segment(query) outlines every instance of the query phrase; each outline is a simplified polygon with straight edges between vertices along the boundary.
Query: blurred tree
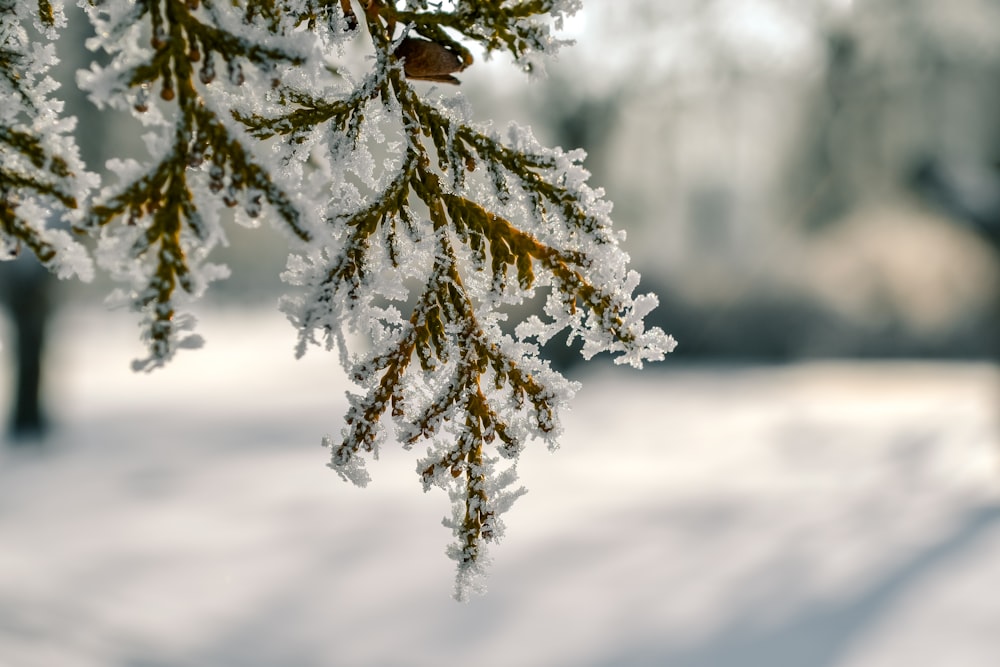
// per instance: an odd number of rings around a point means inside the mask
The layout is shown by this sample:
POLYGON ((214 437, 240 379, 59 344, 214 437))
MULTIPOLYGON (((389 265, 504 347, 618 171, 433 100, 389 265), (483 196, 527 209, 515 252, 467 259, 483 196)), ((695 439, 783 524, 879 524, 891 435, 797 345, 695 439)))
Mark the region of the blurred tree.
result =
POLYGON ((825 36, 826 62, 822 83, 805 116, 808 120, 804 139, 799 143, 800 151, 798 159, 794 160, 788 184, 788 196, 803 213, 803 221, 808 228, 815 229, 843 217, 857 200, 858 196, 853 183, 854 174, 851 150, 856 137, 851 131, 859 128, 850 126, 849 105, 856 104, 862 77, 857 70, 858 46, 854 36, 848 31, 832 28, 825 36))
POLYGON ((825 45, 824 65, 807 101, 796 149, 788 163, 787 198, 806 226, 813 229, 846 216, 853 208, 914 183, 906 181, 931 163, 988 162, 998 127, 990 110, 1000 98, 994 82, 1000 71, 1000 6, 986 0, 959 0, 945 4, 924 0, 879 0, 865 3, 849 3, 840 11, 818 12, 815 16, 815 32, 825 45))
POLYGON ((9 418, 8 430, 13 443, 37 443, 47 427, 42 404, 42 366, 46 327, 51 309, 51 293, 52 281, 49 273, 32 257, 26 256, 15 261, 0 263, 0 302, 7 310, 13 322, 14 347, 12 354, 16 371, 12 412, 9 418))
POLYGON ((432 441, 417 470, 425 489, 445 487, 454 501, 451 556, 458 564, 457 595, 462 598, 485 565, 485 546, 503 533, 499 516, 517 497, 515 461, 527 438, 538 437, 555 447, 559 409, 576 390, 539 355, 539 346, 565 328, 582 340, 586 358, 605 350, 634 366, 662 358, 675 343, 659 329, 646 329, 642 319, 657 303, 652 295, 632 296, 640 277, 628 267, 601 193, 587 186, 581 153, 543 148, 527 130, 512 125, 504 134, 472 123, 463 99, 424 93, 415 82, 452 83, 474 60, 467 43, 511 54, 526 71, 559 46, 551 31, 580 6, 578 0, 464 2, 323 0, 219 2, 204 0, 83 1, 96 35, 87 45, 109 56, 77 76, 97 108, 127 111, 142 121, 150 159, 109 161, 116 180, 86 200, 94 181, 78 164, 59 105, 44 98, 55 86, 46 75, 55 55, 31 46, 23 26, 33 24, 51 40, 65 22, 59 2, 14 3, 2 0, 4 85, 20 104, 0 114, 4 205, 0 241, 11 255, 24 246, 61 275, 89 276, 89 254, 64 233, 44 225, 47 211, 77 210, 70 220, 75 230, 95 237, 97 262, 124 285, 117 298, 141 314, 148 356, 134 363, 136 370, 161 367, 181 348, 198 346, 193 317, 183 309, 227 270, 206 260, 226 238, 220 211, 232 207, 238 223, 253 228, 264 214, 286 233, 292 252, 284 278, 297 289, 282 305, 299 332, 299 355, 312 343, 339 348, 344 366, 364 391, 352 396, 342 437, 323 439, 332 450, 331 467, 345 479, 365 485, 364 454, 377 456, 387 412, 404 447, 432 441), (544 310, 508 331, 500 327, 508 308, 535 297, 544 292, 544 310), (350 48, 368 54, 363 68, 333 60, 350 48), (357 355, 346 349, 347 332, 367 337, 370 349, 357 355))

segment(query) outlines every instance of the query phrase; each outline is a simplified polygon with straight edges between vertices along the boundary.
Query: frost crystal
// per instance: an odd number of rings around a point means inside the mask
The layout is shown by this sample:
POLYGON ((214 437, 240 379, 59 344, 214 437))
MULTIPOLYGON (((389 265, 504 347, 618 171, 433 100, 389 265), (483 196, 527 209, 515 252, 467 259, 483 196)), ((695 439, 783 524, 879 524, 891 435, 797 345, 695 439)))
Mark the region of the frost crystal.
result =
POLYGON ((57 225, 61 217, 71 222, 77 220, 81 203, 95 183, 95 177, 84 170, 71 135, 75 120, 61 117, 62 103, 50 96, 58 85, 46 74, 56 59, 53 41, 65 21, 61 4, 40 0, 36 3, 0 0, 0 96, 3 100, 0 110, 0 260, 13 258, 25 247, 61 278, 75 276, 88 281, 93 275, 92 264, 84 249, 57 225), (42 41, 29 37, 29 29, 42 36, 42 41))
MULTIPOLYGON (((585 358, 603 351, 634 367, 663 358, 675 341, 658 329, 646 329, 642 319, 657 303, 653 295, 633 296, 637 284, 601 191, 588 187, 582 152, 544 148, 527 129, 512 125, 503 133, 475 124, 463 98, 430 98, 416 81, 453 84, 474 59, 468 45, 509 53, 529 71, 562 44, 551 32, 580 7, 578 0, 460 2, 305 0, 284 3, 193 0, 83 2, 97 34, 87 45, 110 56, 107 64, 79 72, 78 80, 98 106, 131 110, 145 125, 148 160, 109 162, 117 181, 105 185, 74 226, 97 237, 97 262, 125 285, 118 296, 139 314, 149 354, 135 368, 155 369, 181 349, 201 343, 184 308, 226 270, 207 261, 212 249, 226 240, 219 209, 237 208, 237 222, 252 227, 263 216, 287 232, 292 252, 283 278, 294 288, 281 304, 299 334, 298 355, 314 344, 336 349, 356 385, 340 438, 325 437, 334 471, 357 485, 369 481, 364 460, 392 437, 406 447, 431 443, 416 469, 425 489, 445 488, 453 501, 451 557, 458 563, 457 597, 476 589, 488 558, 485 548, 504 534, 502 515, 525 490, 517 485, 516 460, 528 440, 541 439, 554 449, 560 429, 559 414, 577 389, 540 357, 540 346, 562 329, 581 340, 585 358), (507 311, 530 300, 542 303, 541 312, 520 323, 507 323, 507 311), (361 337, 369 343, 363 353, 349 351, 345 341, 361 337), (362 45, 364 70, 349 58, 362 45)), ((89 186, 65 137, 69 126, 26 93, 20 111, 3 108, 0 147, 31 130, 54 144, 4 155, 4 170, 35 167, 89 186)), ((12 227, 4 217, 3 243, 24 243, 55 267, 80 265, 78 253, 60 236, 46 237, 41 227, 12 227)), ((39 2, 36 13, 2 0, 5 47, 26 52, 21 25, 31 14, 50 33, 61 19, 41 19, 48 2, 39 2)), ((36 97, 51 89, 43 73, 53 55, 43 47, 22 58, 36 63, 5 78, 33 82, 36 97)), ((77 202, 68 182, 35 189, 22 210, 33 212, 51 199, 71 209, 77 202)))

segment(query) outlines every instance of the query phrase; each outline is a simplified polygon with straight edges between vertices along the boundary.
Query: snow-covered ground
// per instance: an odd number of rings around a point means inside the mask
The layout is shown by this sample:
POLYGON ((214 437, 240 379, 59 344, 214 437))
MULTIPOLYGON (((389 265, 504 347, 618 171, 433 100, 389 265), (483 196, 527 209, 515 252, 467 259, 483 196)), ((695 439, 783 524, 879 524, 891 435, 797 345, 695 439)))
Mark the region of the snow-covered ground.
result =
POLYGON ((127 364, 139 351, 129 321, 77 313, 62 317, 52 360, 53 410, 60 426, 41 451, 0 447, 0 664, 4 667, 142 667, 483 666, 856 667, 912 665, 994 666, 1000 663, 1000 398, 998 370, 983 364, 807 364, 782 367, 710 368, 666 364, 645 373, 599 367, 585 376, 558 453, 537 446, 522 459, 521 478, 530 491, 509 514, 507 539, 495 548, 488 595, 462 605, 451 600, 452 566, 442 552, 451 535, 439 524, 449 505, 442 493, 421 493, 412 453, 386 449, 366 490, 346 486, 327 467, 320 436, 340 429, 346 384, 333 356, 317 351, 298 363, 292 357, 293 332, 277 313, 217 313, 202 322, 208 346, 151 375, 134 375, 127 364))

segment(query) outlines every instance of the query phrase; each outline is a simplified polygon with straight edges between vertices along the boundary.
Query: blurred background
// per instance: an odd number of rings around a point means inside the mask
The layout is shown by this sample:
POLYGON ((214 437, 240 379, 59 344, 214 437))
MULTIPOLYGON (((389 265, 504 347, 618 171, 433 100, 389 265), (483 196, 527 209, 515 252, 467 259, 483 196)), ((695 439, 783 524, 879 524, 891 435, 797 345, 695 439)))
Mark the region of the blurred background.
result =
MULTIPOLYGON (((587 150, 592 185, 604 186, 643 286, 662 300, 650 319, 680 341, 675 354, 639 374, 598 362, 587 364, 558 340, 548 347, 558 366, 584 383, 557 453, 529 450, 520 469, 530 493, 512 509, 486 597, 462 607, 449 601, 450 563, 444 558, 446 498, 420 494, 409 455, 387 446, 364 492, 346 487, 327 469, 318 437, 339 430, 348 385, 331 354, 292 360, 294 333, 275 308, 286 251, 275 230, 230 227, 230 245, 216 257, 233 268, 200 309, 208 346, 149 376, 130 374, 127 362, 142 352, 130 316, 102 310, 108 282, 86 286, 35 281, 51 304, 38 429, 19 427, 15 403, 17 298, 29 283, 0 264, 8 315, 1 326, 0 406, 10 406, 12 431, 0 460, 0 661, 12 665, 441 665, 476 659, 480 664, 768 667, 951 664, 992 666, 1000 652, 1000 604, 987 593, 1000 583, 1000 114, 1000 3, 985 0, 590 0, 565 31, 576 43, 549 64, 546 77, 526 77, 500 56, 463 71, 461 89, 481 119, 530 125, 543 143, 587 150)), ((142 152, 129 118, 98 114, 69 84, 62 92, 79 119, 80 150, 95 170, 110 156, 142 152)), ((58 78, 71 83, 87 27, 74 9, 58 78)))
POLYGON ((997 354, 1000 216, 1000 128, 995 111, 1000 93, 1000 6, 988 1, 833 0, 641 1, 622 3, 592 2, 574 28, 580 42, 549 68, 550 79, 516 94, 485 81, 468 89, 491 100, 478 109, 510 108, 510 116, 533 112, 532 126, 551 144, 586 147, 594 182, 607 188, 618 224, 629 231, 629 248, 649 287, 662 297, 658 321, 680 341, 677 356, 782 360, 810 357, 985 357, 997 354))

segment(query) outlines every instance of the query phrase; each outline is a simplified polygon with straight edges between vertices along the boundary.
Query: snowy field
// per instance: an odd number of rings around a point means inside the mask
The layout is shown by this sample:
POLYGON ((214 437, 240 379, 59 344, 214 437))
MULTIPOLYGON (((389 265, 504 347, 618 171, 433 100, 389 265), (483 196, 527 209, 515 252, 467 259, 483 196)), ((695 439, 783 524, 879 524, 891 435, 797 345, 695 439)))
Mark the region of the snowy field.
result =
POLYGON ((522 459, 521 476, 529 491, 507 516, 508 537, 495 548, 488 595, 462 605, 451 600, 453 566, 442 552, 451 535, 439 522, 449 509, 443 493, 421 493, 412 454, 389 449, 370 468, 375 481, 363 491, 346 485, 325 467, 328 452, 317 445, 323 433, 339 432, 345 382, 333 356, 316 351, 299 363, 292 358, 293 331, 277 314, 219 313, 202 321, 207 347, 152 375, 133 375, 127 364, 138 352, 134 325, 116 315, 110 324, 80 313, 62 317, 52 361, 53 408, 59 427, 40 452, 0 446, 0 667, 128 667, 513 666, 822 667, 923 666, 994 667, 1000 663, 1000 395, 998 370, 983 364, 818 364, 730 369, 667 364, 646 374, 602 367, 585 374, 558 453, 537 446, 522 459))

